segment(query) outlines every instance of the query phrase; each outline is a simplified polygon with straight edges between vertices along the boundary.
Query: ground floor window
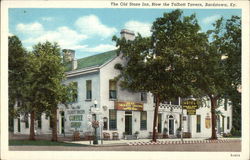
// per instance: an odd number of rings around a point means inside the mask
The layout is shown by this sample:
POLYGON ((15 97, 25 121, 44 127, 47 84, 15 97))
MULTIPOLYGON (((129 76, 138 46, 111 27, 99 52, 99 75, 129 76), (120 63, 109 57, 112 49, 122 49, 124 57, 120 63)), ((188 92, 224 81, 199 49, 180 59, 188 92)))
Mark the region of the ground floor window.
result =
POLYGON ((227 117, 227 129, 230 129, 230 117, 227 117))
POLYGON ((162 114, 158 114, 158 133, 161 133, 162 131, 162 114))
POLYGON ((141 114, 140 128, 142 130, 146 130, 147 128, 147 112, 146 111, 142 111, 141 114))
POLYGON ((201 115, 197 115, 196 118, 197 125, 196 126, 196 132, 199 133, 201 132, 201 115))
POLYGON ((21 132, 21 124, 20 117, 18 117, 18 132, 21 132))
POLYGON ((108 119, 109 118, 105 117, 103 119, 103 130, 107 130, 108 128, 108 119))
POLYGON ((29 128, 29 121, 28 117, 25 121, 25 127, 28 128, 29 128))
POLYGON ((117 129, 117 111, 115 110, 109 110, 109 128, 110 130, 114 130, 117 129))
POLYGON ((37 122, 38 120, 38 128, 40 128, 41 130, 42 126, 42 121, 41 116, 39 116, 37 122))

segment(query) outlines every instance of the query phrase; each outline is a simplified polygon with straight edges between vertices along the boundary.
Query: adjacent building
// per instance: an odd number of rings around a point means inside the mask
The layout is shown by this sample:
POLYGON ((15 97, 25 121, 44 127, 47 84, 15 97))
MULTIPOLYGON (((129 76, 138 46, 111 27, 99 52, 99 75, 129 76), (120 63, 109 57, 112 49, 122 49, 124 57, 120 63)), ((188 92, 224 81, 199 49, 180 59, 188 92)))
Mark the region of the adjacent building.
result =
MULTIPOLYGON (((63 52, 67 70, 66 75, 67 79, 63 83, 66 85, 73 82, 75 87, 73 101, 66 106, 60 105, 58 111, 58 134, 71 135, 77 130, 82 134, 89 132, 93 132, 92 122, 94 113, 100 124, 98 128, 98 134, 109 133, 112 139, 112 133, 118 133, 119 138, 126 138, 137 133, 139 138, 150 138, 153 128, 154 98, 152 94, 144 92, 134 93, 120 87, 119 82, 114 79, 119 75, 119 71, 114 68, 115 64, 119 63, 123 64, 125 61, 115 50, 102 53, 88 57, 76 60, 74 50, 65 49, 63 52)), ((211 137, 211 104, 204 96, 202 106, 197 109, 195 115, 187 115, 187 110, 182 110, 181 103, 182 99, 178 98, 174 101, 165 103, 160 105, 158 117, 158 124, 157 128, 159 135, 167 134, 171 138, 179 137, 179 128, 183 125, 183 132, 192 137, 211 137), (183 117, 181 116, 183 112, 183 117)), ((229 133, 232 127, 232 105, 226 100, 222 100, 219 104, 217 119, 217 131, 218 135, 225 133, 229 133)), ((29 134, 29 118, 25 119, 22 115, 20 118, 14 120, 14 134, 29 134)), ((36 134, 51 134, 50 118, 43 115, 40 119, 36 121, 36 134)), ((121 30, 121 36, 131 40, 134 40, 134 33, 128 30, 121 30)))

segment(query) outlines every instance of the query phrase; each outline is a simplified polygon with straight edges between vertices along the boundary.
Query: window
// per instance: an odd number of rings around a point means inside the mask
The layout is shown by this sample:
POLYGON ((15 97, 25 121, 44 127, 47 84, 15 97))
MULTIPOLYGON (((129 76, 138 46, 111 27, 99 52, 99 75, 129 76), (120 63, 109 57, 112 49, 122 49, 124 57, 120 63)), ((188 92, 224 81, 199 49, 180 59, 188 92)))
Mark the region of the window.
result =
POLYGON ((77 102, 78 96, 78 83, 76 82, 72 82, 70 85, 69 94, 70 98, 69 102, 70 100, 70 103, 77 102))
POLYGON ((196 118, 197 125, 196 126, 196 132, 199 133, 201 132, 201 115, 197 115, 196 118))
POLYGON ((108 128, 108 123, 107 125, 108 121, 108 119, 109 118, 105 117, 103 119, 103 130, 107 130, 108 128))
POLYGON ((87 80, 86 83, 86 98, 87 100, 91 100, 92 98, 92 81, 91 80, 87 80))
POLYGON ((21 121, 19 116, 18 119, 18 132, 21 132, 21 121))
POLYGON ((51 115, 49 118, 49 123, 50 129, 53 128, 53 123, 51 115))
POLYGON ((171 101, 172 106, 173 105, 179 105, 179 101, 178 97, 174 99, 171 101))
POLYGON ((224 110, 227 111, 227 109, 228 99, 224 99, 224 110))
POLYGON ((42 121, 41 116, 39 116, 37 122, 38 120, 38 128, 40 128, 41 130, 42 126, 42 121))
POLYGON ((25 127, 28 128, 29 128, 29 118, 26 118, 25 121, 25 127))
POLYGON ((141 101, 146 102, 147 100, 147 93, 145 92, 141 92, 141 101))
POLYGON ((227 117, 227 128, 229 131, 230 127, 230 117, 227 117))
POLYGON ((140 129, 142 130, 146 130, 147 128, 147 112, 146 111, 142 111, 141 113, 141 117, 139 118, 141 118, 140 125, 140 129))
POLYGON ((116 130, 117 128, 117 111, 115 110, 109 110, 109 129, 112 130, 116 130))
POLYGON ((116 99, 117 97, 117 92, 116 81, 112 80, 109 80, 109 98, 112 99, 116 99))

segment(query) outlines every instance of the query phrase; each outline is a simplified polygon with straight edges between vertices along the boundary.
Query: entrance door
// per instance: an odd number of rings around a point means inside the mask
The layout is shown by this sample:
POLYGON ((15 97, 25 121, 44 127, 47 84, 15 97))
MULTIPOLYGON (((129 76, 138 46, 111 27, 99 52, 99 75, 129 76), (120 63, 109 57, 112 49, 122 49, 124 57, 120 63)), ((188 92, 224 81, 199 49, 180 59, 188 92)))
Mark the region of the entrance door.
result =
POLYGON ((169 135, 173 135, 174 133, 174 119, 169 119, 169 135))
POLYGON ((128 135, 132 135, 132 113, 129 114, 125 113, 125 134, 128 135))
POLYGON ((64 128, 66 127, 64 127, 65 125, 64 112, 61 112, 61 134, 64 134, 65 132, 64 128))

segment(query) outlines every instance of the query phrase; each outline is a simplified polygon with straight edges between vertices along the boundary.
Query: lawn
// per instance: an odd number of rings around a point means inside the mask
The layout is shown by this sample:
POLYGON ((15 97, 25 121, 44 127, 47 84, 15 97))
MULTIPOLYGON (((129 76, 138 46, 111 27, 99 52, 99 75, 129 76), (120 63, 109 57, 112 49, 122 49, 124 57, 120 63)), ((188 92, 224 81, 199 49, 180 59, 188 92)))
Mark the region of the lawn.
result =
POLYGON ((29 140, 9 140, 9 145, 12 146, 20 146, 24 145, 35 146, 88 146, 84 144, 82 144, 69 143, 61 142, 54 142, 47 140, 37 140, 33 141, 29 140))

